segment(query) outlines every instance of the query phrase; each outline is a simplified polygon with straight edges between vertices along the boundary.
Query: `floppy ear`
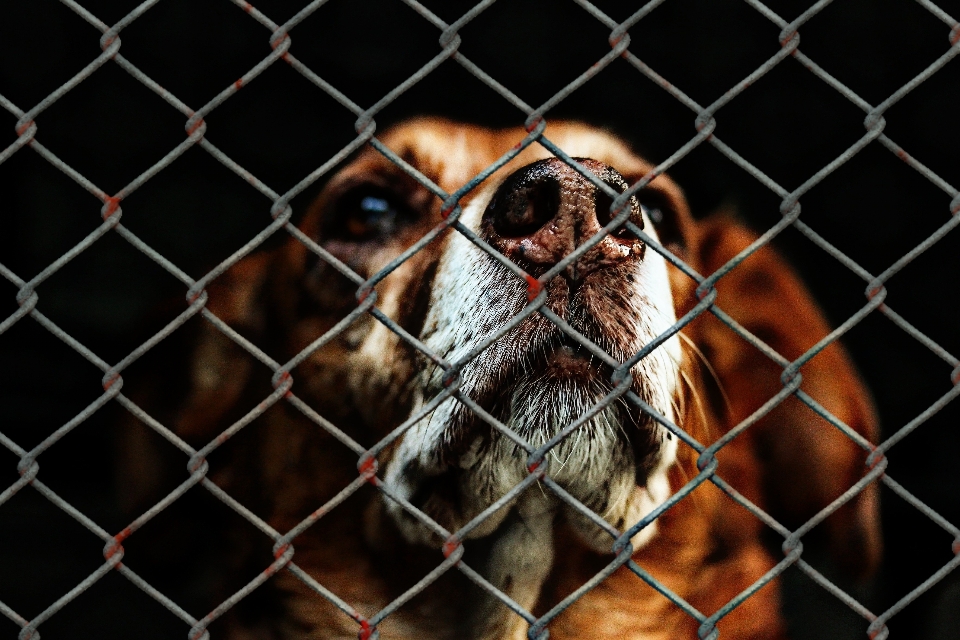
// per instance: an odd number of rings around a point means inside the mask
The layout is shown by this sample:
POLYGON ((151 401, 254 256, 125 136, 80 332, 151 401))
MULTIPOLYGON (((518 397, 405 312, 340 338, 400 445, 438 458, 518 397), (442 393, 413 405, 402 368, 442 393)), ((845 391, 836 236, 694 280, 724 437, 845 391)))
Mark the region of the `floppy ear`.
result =
MULTIPOLYGON (((797 528, 845 492, 866 473, 866 451, 792 395, 719 451, 720 475, 790 529, 797 528)), ((789 361, 797 359, 831 330, 800 279, 771 247, 762 247, 717 282, 717 306, 789 361)), ((690 333, 714 370, 723 396, 713 400, 723 434, 740 423, 783 388, 780 377, 783 369, 707 311, 690 328, 690 333)), ((841 345, 833 343, 801 367, 802 389, 839 420, 873 443, 878 434, 877 420, 868 393, 841 345)), ((814 530, 812 540, 823 530, 836 562, 853 576, 862 577, 875 568, 881 552, 877 483, 873 483, 814 530)), ((698 222, 690 258, 704 276, 713 273, 757 238, 755 234, 724 213, 698 222)))
MULTIPOLYGON (((189 325, 174 333, 145 357, 145 377, 137 379, 128 397, 155 419, 195 446, 202 446, 227 426, 224 422, 231 410, 235 408, 255 366, 252 357, 205 319, 197 318, 189 325)), ((150 428, 131 414, 125 412, 119 420, 116 442, 119 498, 124 508, 133 512, 154 503, 160 496, 161 488, 182 477, 182 454, 157 445, 157 437, 150 428)), ((219 318, 255 343, 264 326, 262 292, 276 256, 265 252, 249 256, 217 278, 209 286, 207 307, 219 318)))
MULTIPOLYGON (((254 361, 250 355, 209 321, 204 319, 197 333, 187 366, 189 390, 172 427, 180 436, 193 440, 208 440, 224 427, 221 423, 226 414, 236 405, 249 380, 254 361)), ((206 308, 218 318, 255 343, 260 342, 255 338, 263 333, 266 322, 264 310, 263 290, 276 257, 273 252, 262 252, 246 257, 213 281, 208 288, 208 301, 206 308)))

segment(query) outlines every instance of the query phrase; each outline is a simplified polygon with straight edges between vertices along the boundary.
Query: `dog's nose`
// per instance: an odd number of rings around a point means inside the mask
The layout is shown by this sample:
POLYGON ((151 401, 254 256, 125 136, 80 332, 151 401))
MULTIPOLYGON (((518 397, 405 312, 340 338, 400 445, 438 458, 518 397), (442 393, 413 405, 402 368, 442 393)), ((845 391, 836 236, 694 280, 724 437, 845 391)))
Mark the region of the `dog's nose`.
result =
MULTIPOLYGON (((558 158, 549 158, 532 163, 514 172, 499 187, 485 210, 483 224, 489 239, 507 258, 519 259, 541 265, 555 264, 599 232, 611 219, 612 198, 573 168, 558 158)), ((634 254, 640 243, 623 225, 596 245, 607 259, 626 258, 634 254)), ((622 193, 628 186, 622 175, 610 166, 588 158, 574 159, 617 192, 622 193)), ((640 207, 635 197, 630 197, 631 222, 642 228, 643 222, 640 207)))

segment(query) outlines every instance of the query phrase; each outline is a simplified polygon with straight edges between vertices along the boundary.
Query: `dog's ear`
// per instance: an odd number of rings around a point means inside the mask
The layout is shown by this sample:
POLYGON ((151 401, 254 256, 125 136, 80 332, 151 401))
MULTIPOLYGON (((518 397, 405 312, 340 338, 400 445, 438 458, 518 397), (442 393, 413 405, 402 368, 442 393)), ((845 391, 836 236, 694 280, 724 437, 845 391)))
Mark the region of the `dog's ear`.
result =
MULTIPOLYGON (((253 358, 206 319, 195 318, 145 355, 140 372, 126 395, 149 415, 195 446, 202 446, 222 430, 231 411, 237 407, 254 365, 253 358)), ((147 507, 161 497, 164 488, 180 476, 182 468, 181 454, 157 444, 157 434, 132 414, 124 412, 119 420, 116 442, 119 498, 124 508, 132 512, 147 507)), ((207 287, 208 299, 206 307, 225 323, 256 343, 264 327, 262 292, 275 256, 269 253, 258 253, 246 258, 217 278, 207 287)))
MULTIPOLYGON (((748 497, 754 500, 792 531, 821 511, 864 476, 867 452, 799 399, 792 395, 733 440, 718 455, 721 476, 748 497)), ((830 332, 828 324, 800 279, 773 249, 765 245, 717 282, 717 306, 789 361, 797 359, 830 332)), ((781 367, 707 311, 690 328, 689 332, 714 371, 720 392, 713 403, 724 433, 746 419, 783 388, 781 367)), ((832 415, 871 442, 876 442, 879 428, 868 393, 842 347, 834 342, 801 367, 802 389, 832 415)), ((811 539, 825 533, 835 561, 852 576, 861 577, 874 570, 881 554, 877 486, 874 482, 815 529, 811 539)), ((702 275, 712 274, 758 237, 728 214, 719 214, 698 223, 690 258, 702 275)))
MULTIPOLYGON (((246 351, 208 320, 203 319, 197 330, 187 364, 189 390, 173 425, 174 430, 181 436, 193 441, 206 441, 216 435, 225 416, 237 405, 241 395, 248 383, 255 361, 246 351)), ((206 307, 218 318, 249 340, 259 344, 258 337, 263 334, 267 320, 265 310, 264 290, 278 256, 273 252, 262 252, 246 257, 214 280, 207 288, 209 298, 206 307)))

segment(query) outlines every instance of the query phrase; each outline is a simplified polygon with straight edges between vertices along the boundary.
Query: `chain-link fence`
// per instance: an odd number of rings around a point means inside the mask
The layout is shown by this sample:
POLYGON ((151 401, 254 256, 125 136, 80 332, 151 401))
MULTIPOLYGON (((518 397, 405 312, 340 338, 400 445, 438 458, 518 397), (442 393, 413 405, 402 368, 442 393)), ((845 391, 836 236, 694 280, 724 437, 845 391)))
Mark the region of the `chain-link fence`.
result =
MULTIPOLYGON (((949 246, 950 232, 960 219, 960 192, 953 186, 960 177, 948 173, 955 170, 955 161, 944 165, 938 156, 932 160, 900 144, 900 130, 910 139, 914 130, 889 127, 887 112, 938 75, 951 73, 947 65, 960 50, 960 24, 944 8, 924 0, 911 4, 917 11, 909 20, 923 20, 941 39, 934 46, 925 41, 910 60, 924 59, 895 89, 868 101, 829 70, 834 61, 814 56, 801 47, 800 34, 829 18, 832 2, 822 0, 810 7, 775 7, 748 0, 738 5, 737 21, 743 18, 744 29, 774 34, 777 45, 758 63, 740 55, 736 80, 698 101, 685 91, 682 83, 650 60, 664 57, 656 48, 646 57, 641 51, 641 36, 657 44, 657 36, 643 30, 672 4, 666 0, 655 0, 628 10, 618 5, 609 8, 581 0, 550 7, 576 25, 569 46, 577 55, 594 55, 589 65, 557 64, 547 75, 554 86, 541 101, 525 101, 523 87, 511 86, 509 66, 502 74, 503 62, 491 67, 467 53, 469 38, 486 38, 500 27, 510 35, 496 42, 496 48, 508 50, 538 25, 541 33, 549 33, 550 17, 530 14, 529 6, 507 16, 529 20, 525 25, 512 26, 501 17, 481 34, 469 30, 509 0, 490 0, 452 10, 451 5, 433 10, 412 0, 392 5, 413 10, 386 31, 401 31, 395 44, 415 52, 402 54, 400 63, 378 48, 374 28, 363 23, 348 35, 327 33, 330 49, 308 63, 292 44, 303 31, 305 35, 329 18, 334 23, 337 2, 314 1, 300 9, 235 1, 221 20, 240 20, 258 29, 270 52, 244 69, 236 81, 220 82, 218 72, 196 74, 198 84, 219 82, 225 89, 201 100, 164 87, 171 85, 165 75, 162 85, 154 63, 149 71, 142 67, 125 42, 136 27, 150 22, 172 0, 143 2, 129 11, 118 3, 79 3, 71 0, 43 7, 43 11, 73 13, 85 23, 83 37, 98 32, 101 54, 85 56, 62 55, 54 64, 44 60, 41 51, 54 46, 45 33, 17 19, 16 31, 29 31, 29 36, 9 40, 26 46, 3 51, 6 77, 13 78, 10 86, 24 95, 12 69, 28 68, 27 75, 44 77, 44 70, 60 85, 42 97, 24 102, 0 84, 0 104, 15 119, 15 138, 0 153, 0 162, 29 194, 6 209, 3 224, 11 232, 0 247, 0 275, 13 286, 8 288, 15 303, 0 321, 0 342, 8 341, 10 388, 24 390, 4 397, 0 442, 12 454, 10 467, 17 471, 0 494, 0 520, 9 531, 21 531, 19 522, 31 521, 21 529, 31 535, 52 530, 67 532, 66 539, 93 534, 104 546, 96 567, 78 564, 64 573, 72 577, 65 590, 53 575, 58 572, 56 551, 40 553, 11 535, 1 552, 5 561, 0 589, 0 611, 19 628, 18 638, 35 638, 60 618, 68 617, 71 603, 91 598, 92 592, 109 604, 113 591, 96 590, 118 573, 172 615, 154 611, 151 615, 187 625, 189 638, 207 637, 209 625, 249 597, 278 572, 289 572, 356 622, 359 638, 376 637, 379 623, 447 571, 460 571, 484 589, 496 591, 462 559, 460 540, 466 532, 445 530, 400 496, 378 476, 375 457, 393 443, 434 405, 418 412, 385 440, 372 445, 358 443, 297 397, 290 371, 334 332, 290 361, 279 363, 206 308, 206 287, 247 255, 276 242, 276 237, 294 236, 322 260, 331 257, 295 226, 295 209, 316 194, 317 187, 352 155, 368 144, 405 170, 411 169, 397 154, 377 139, 378 119, 433 76, 449 74, 452 64, 461 80, 481 88, 489 101, 498 100, 501 121, 526 125, 529 134, 520 146, 539 145, 576 167, 570 158, 543 134, 546 121, 558 113, 589 119, 582 102, 571 113, 562 111, 590 82, 616 66, 616 88, 641 78, 647 80, 639 94, 624 88, 623 96, 636 103, 638 94, 656 110, 656 100, 670 101, 685 114, 664 116, 666 134, 654 134, 656 170, 629 188, 621 200, 643 188, 654 176, 667 170, 682 175, 685 165, 699 169, 704 162, 720 163, 748 177, 756 194, 744 198, 746 213, 764 231, 759 242, 706 279, 628 223, 633 232, 698 282, 701 304, 680 320, 669 334, 681 329, 700 314, 709 312, 767 354, 785 370, 783 390, 768 408, 792 394, 820 413, 821 406, 799 389, 800 378, 790 375, 828 344, 845 336, 856 356, 865 362, 868 381, 876 391, 885 429, 882 442, 869 443, 839 421, 832 422, 865 450, 870 451, 870 472, 843 496, 799 529, 790 531, 731 488, 715 473, 714 453, 728 441, 727 437, 708 447, 662 417, 662 422, 687 445, 701 454, 701 473, 668 501, 626 531, 617 531, 544 475, 544 467, 537 462, 583 421, 569 425, 547 445, 537 448, 521 443, 530 456, 530 476, 482 514, 489 515, 536 481, 609 534, 611 548, 618 552, 594 578, 553 608, 537 617, 497 591, 496 596, 530 624, 530 638, 545 637, 551 621, 596 584, 624 565, 671 600, 700 624, 700 637, 715 637, 715 624, 775 577, 803 574, 815 584, 796 590, 785 582, 785 608, 789 611, 791 596, 822 601, 823 595, 846 610, 848 627, 851 616, 864 626, 870 638, 888 637, 888 621, 906 619, 903 637, 918 637, 919 619, 941 617, 924 631, 929 637, 950 637, 959 631, 947 611, 957 602, 956 583, 947 578, 960 561, 960 529, 956 525, 959 482, 949 470, 949 453, 957 436, 934 430, 941 425, 934 418, 960 391, 960 361, 953 354, 959 346, 948 293, 957 273, 943 272, 951 258, 936 257, 937 247, 949 246), (783 545, 784 559, 769 573, 718 611, 698 611, 631 561, 629 538, 702 483, 712 483, 764 522, 783 545), (374 616, 365 616, 299 567, 291 541, 325 513, 370 483, 446 540, 443 563, 374 616), (318 510, 288 531, 277 530, 207 478, 207 458, 274 403, 288 402, 354 452, 360 475, 327 505, 315 505, 318 510), (275 390, 260 405, 207 444, 196 449, 124 395, 124 377, 150 350, 163 349, 192 317, 206 320, 272 372, 275 390), (247 584, 237 585, 232 595, 201 615, 191 613, 183 600, 203 601, 182 586, 169 586, 146 578, 123 559, 140 529, 184 499, 197 486, 258 531, 272 545, 274 555, 247 584), (824 295, 837 329, 793 363, 775 353, 713 305, 713 284, 756 250, 776 237, 784 237, 785 249, 793 257, 798 252, 817 252, 817 260, 829 262, 857 282, 866 295, 855 304, 846 292, 824 295), (103 432, 93 444, 74 445, 72 455, 68 442, 76 442, 82 427, 103 419, 104 409, 123 407, 179 450, 188 472, 173 491, 131 521, 115 529, 102 524, 118 517, 93 496, 75 493, 72 483, 82 484, 81 473, 102 474, 110 466, 109 437, 103 432), (763 121, 738 129, 732 124, 733 140, 724 135, 725 114, 766 76, 788 65, 802 67, 804 81, 831 95, 817 100, 840 99, 845 109, 853 105, 863 121, 857 135, 850 134, 848 119, 838 123, 814 122, 813 129, 836 131, 840 128, 851 137, 825 159, 802 150, 803 140, 774 144, 780 157, 795 152, 794 160, 779 158, 770 162, 787 180, 775 178, 756 153, 757 138, 763 138, 763 121), (852 595, 802 556, 801 537, 870 483, 881 483, 899 506, 885 506, 887 510, 888 565, 879 594, 852 595), (187 289, 187 305, 133 349, 120 348, 105 330, 91 330, 106 315, 108 328, 124 327, 129 342, 134 318, 151 305, 141 290, 139 310, 119 302, 103 305, 97 294, 85 301, 82 284, 57 284, 58 276, 104 248, 114 255, 130 249, 155 264, 153 275, 140 276, 149 269, 141 266, 130 270, 123 269, 122 261, 106 267, 126 272, 119 274, 124 287, 170 280, 187 289), (271 163, 251 155, 251 147, 227 141, 214 145, 213 121, 260 81, 266 83, 279 66, 298 74, 297 94, 316 99, 317 92, 337 105, 325 105, 323 113, 331 116, 313 124, 328 148, 333 136, 352 131, 337 150, 321 154, 316 146, 288 154, 283 146, 300 144, 297 140, 306 134, 288 128, 289 114, 277 103, 286 100, 283 91, 263 98, 269 106, 257 128, 248 128, 255 145, 278 155, 295 156, 302 165, 285 161, 271 163), (872 198, 890 184, 865 187, 843 169, 864 155, 881 151, 901 164, 892 170, 890 180, 911 181, 909 198, 924 205, 876 214, 883 225, 893 226, 892 239, 885 247, 896 247, 896 252, 863 260, 857 237, 877 237, 866 227, 871 214, 857 223, 801 215, 801 203, 846 190, 853 193, 843 198, 872 198), (145 169, 119 182, 119 189, 105 186, 94 158, 71 146, 69 128, 57 129, 54 119, 60 106, 91 118, 101 107, 120 121, 129 114, 117 115, 147 103, 146 109, 164 108, 155 125, 146 121, 128 125, 136 140, 131 164, 145 169), (190 214, 205 215, 204 206, 182 203, 190 215, 150 212, 157 219, 135 232, 125 218, 136 217, 135 206, 151 209, 134 195, 160 181, 179 198, 204 188, 197 176, 209 171, 218 185, 210 205, 224 210, 237 205, 208 226, 191 226, 190 214), (906 298, 904 304, 893 304, 888 296, 887 282, 925 254, 935 256, 935 265, 918 276, 934 284, 915 288, 926 302, 906 298), (354 70, 384 66, 403 80, 381 91, 380 85, 389 75, 376 76, 355 86, 339 66, 340 83, 329 79, 324 61, 373 49, 374 54, 355 60, 354 70), (145 128, 164 128, 171 114, 184 122, 185 137, 168 147, 145 128), (912 565, 911 571, 892 559, 910 538, 939 553, 905 561, 912 565), (81 187, 86 199, 58 195, 66 187, 44 190, 51 168, 81 187), (89 377, 96 368, 102 389, 94 400, 78 410, 72 406, 89 394, 72 389, 81 385, 75 376, 89 377), (887 454, 914 442, 909 456, 904 456, 904 473, 911 479, 902 484, 893 465, 888 465, 887 454), (79 109, 70 96, 98 81, 96 107, 79 109), (201 267, 209 259, 202 236, 216 230, 228 238, 213 242, 214 250, 224 253, 214 267, 201 267), (605 34, 605 52, 579 46, 591 27, 605 34), (858 336, 855 331, 883 317, 885 330, 896 329, 897 337, 889 341, 881 331, 858 336), (63 407, 52 410, 26 391, 36 387, 52 392, 51 404, 69 398, 63 407), (253 206, 229 194, 250 185, 262 198, 253 206), (914 374, 908 358, 899 359, 919 344, 922 374, 914 374), (43 143, 47 117, 65 153, 43 143), (171 187, 167 177, 176 166, 189 166, 188 175, 174 174, 180 186, 171 187), (90 224, 91 194, 99 202, 101 222, 90 224), (45 507, 16 501, 29 492, 43 497, 45 507), (909 605, 929 592, 937 599, 918 609, 909 605), (889 518, 913 518, 901 534, 889 518), (908 438, 915 430, 931 430, 925 442, 908 438), (64 524, 59 514, 51 514, 49 504, 81 526, 64 524), (749 209, 780 212, 776 222, 749 209), (930 471, 925 463, 909 462, 921 456, 944 471, 930 471), (113 83, 136 96, 130 102, 123 93, 112 93, 113 83), (906 488, 925 484, 936 489, 933 494, 906 488), (74 355, 64 355, 62 344, 80 356, 86 364, 77 364, 74 355), (49 309, 43 307, 48 286, 55 298, 49 309), (18 334, 29 323, 43 329, 39 332, 18 334), (412 71, 402 66, 428 52, 412 71), (911 391, 907 379, 913 376, 923 391, 911 391), (71 218, 57 229, 57 215, 71 218), (236 212, 251 214, 235 224, 236 212), (860 353, 880 352, 875 361, 860 353), (669 123, 683 121, 686 131, 669 123), (33 550, 19 555, 17 546, 33 550), (829 184, 842 176, 844 185, 829 184), (714 151, 704 160, 704 147, 714 151), (844 238, 833 230, 850 231, 844 238), (904 340, 915 346, 902 349, 904 340), (57 427, 52 422, 65 414, 57 427), (218 200, 230 200, 226 208, 218 200), (47 472, 48 465, 61 469, 47 472)), ((433 239, 432 234, 368 281, 342 265, 337 265, 356 285, 360 303, 336 332, 346 330, 351 320, 369 314, 442 367, 456 370, 460 362, 445 362, 377 309, 375 296, 363 295, 407 258, 433 239)), ((449 215, 445 226, 481 245, 483 242, 459 222, 458 201, 518 152, 509 153, 454 193, 447 193, 422 175, 410 174, 441 200, 449 215)), ((580 340, 584 340, 544 306, 543 283, 589 249, 587 244, 561 261, 538 280, 528 276, 502 256, 494 257, 529 282, 530 303, 519 318, 540 313, 580 340)), ((442 110, 436 102, 451 101, 455 115, 462 97, 445 96, 436 86, 428 97, 385 117, 395 119, 397 113, 442 110)), ((955 158, 955 132, 946 113, 928 116, 927 137, 944 138, 955 158)), ((656 340, 624 364, 586 343, 585 346, 615 370, 625 371, 662 342, 656 340)), ((177 75, 191 75, 187 66, 201 55, 182 42, 177 75)), ((854 19, 864 18, 865 28, 876 27, 880 9, 856 6, 854 19)), ((622 384, 604 402, 622 397, 648 411, 648 408, 622 384)), ((249 58, 255 47, 224 45, 226 51, 240 52, 230 62, 249 58)), ((469 398, 460 395, 455 384, 446 391, 433 404, 451 396, 479 410, 469 398)), ((208 23, 194 34, 222 45, 208 23)), ((695 67, 710 68, 717 64, 698 56, 691 58, 695 67)), ((611 189, 587 171, 580 171, 600 189, 611 189)), ((243 122, 243 114, 228 112, 223 121, 243 122)), ((604 98, 609 104, 622 102, 615 89, 604 98)), ((101 152, 113 154, 119 140, 111 139, 101 152)), ((508 432, 508 427, 485 415, 495 429, 508 432)), ((814 288, 818 277, 830 279, 808 266, 814 288)), ((163 193, 149 192, 165 205, 172 203, 163 193)), ((617 128, 629 129, 630 118, 621 118, 617 128)), ((176 18, 156 18, 167 26, 176 23, 176 18)), ((309 111, 296 122, 316 120, 309 111)), ((124 171, 105 174, 111 183, 124 171)), ((883 16, 897 29, 897 16, 883 16)), ((809 89, 791 76, 799 91, 809 89)), ((103 264, 85 267, 89 271, 102 270, 103 264)), ((695 185, 689 196, 699 204, 695 185)), ((158 292, 170 286, 151 284, 158 292)), ((110 637, 96 622, 101 637, 110 637)), ((831 35, 849 35, 847 31, 828 32, 831 35)), ((829 102, 826 111, 841 109, 829 102)), ((712 187, 721 194, 726 185, 712 187)), ((191 10, 176 16, 189 18, 191 10)), ((912 113, 910 120, 925 120, 912 113)), ((612 220, 612 227, 627 215, 612 220)), ((722 58, 722 47, 713 54, 722 58)), ((14 7, 4 6, 5 13, 14 7)))

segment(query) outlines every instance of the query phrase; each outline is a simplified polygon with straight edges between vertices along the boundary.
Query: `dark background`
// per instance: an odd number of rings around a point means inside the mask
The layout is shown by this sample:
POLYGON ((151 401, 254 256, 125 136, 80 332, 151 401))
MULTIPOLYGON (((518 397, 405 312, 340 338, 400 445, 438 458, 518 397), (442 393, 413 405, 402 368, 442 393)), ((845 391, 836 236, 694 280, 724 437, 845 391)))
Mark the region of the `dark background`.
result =
MULTIPOLYGON (((115 193, 184 139, 183 116, 110 61, 39 116, 37 139, 104 191, 115 193)), ((206 138, 279 193, 286 191, 355 137, 352 114, 281 61, 208 115, 206 138)), ((801 198, 804 222, 876 275, 948 220, 950 197, 875 142, 801 198)), ((794 189, 864 134, 864 113, 789 57, 718 113, 717 136, 783 186, 794 189)), ((123 202, 123 223, 193 277, 199 277, 269 223, 270 201, 199 148, 192 149, 123 202)), ((112 232, 39 287, 39 309, 109 363, 118 361, 172 316, 154 312, 165 299, 183 300, 184 287, 112 232)), ((195 110, 269 54, 268 31, 227 0, 163 0, 123 32, 121 54, 195 110)), ((361 106, 370 106, 439 52, 439 31, 398 0, 331 0, 292 31, 292 53, 361 106)), ((701 104, 709 104, 777 51, 779 29, 747 4, 733 0, 669 0, 631 29, 631 52, 701 104)), ((608 30, 573 3, 560 0, 501 0, 462 30, 461 52, 531 105, 542 103, 609 51, 608 30)), ((876 105, 947 51, 949 28, 917 4, 903 0, 835 1, 801 29, 801 50, 868 102, 876 105)), ((102 563, 102 542, 29 487, 0 507, 0 600, 25 617, 33 618, 102 563)), ((0 431, 29 450, 101 394, 100 371, 28 318, 0 336, 0 431)), ((0 262, 28 281, 100 223, 101 203, 27 147, 0 166, 0 262)), ((0 93, 25 112, 99 55, 99 32, 55 0, 0 2, 0 93)), ((695 115, 619 58, 548 114, 610 127, 653 161, 663 160, 693 136, 695 115)), ((876 312, 843 338, 875 397, 887 437, 951 389, 949 366, 876 312)), ((111 407, 94 415, 40 457, 40 479, 107 530, 117 532, 131 520, 117 506, 111 430, 119 409, 111 407)), ((948 182, 959 186, 960 62, 953 61, 886 112, 886 134, 948 182)), ((885 488, 882 506, 886 548, 884 566, 873 584, 847 586, 875 612, 884 611, 953 558, 950 535, 885 488)), ((114 571, 40 627, 44 638, 182 638, 185 625, 114 571)), ((960 280, 960 238, 955 231, 889 281, 887 304, 950 352, 960 354, 956 297, 960 280)), ((888 474, 954 524, 960 524, 959 411, 954 402, 891 450, 888 474)), ((709 145, 703 143, 671 170, 699 215, 730 205, 756 229, 770 228, 779 218, 779 198, 709 145)), ((378 128, 415 114, 438 114, 495 126, 522 125, 525 116, 451 60, 378 114, 378 128)), ((794 230, 787 230, 776 243, 805 278, 835 325, 865 305, 865 283, 794 230)), ((786 583, 789 622, 799 638, 862 638, 867 624, 793 568, 786 583)), ((890 621, 893 638, 960 638, 960 580, 952 574, 890 621)), ((188 555, 167 570, 146 577, 198 618, 206 613, 194 556, 188 555)), ((84 0, 84 6, 106 23, 116 22, 137 4, 131 0, 84 0)), ((304 0, 260 0, 254 5, 279 24, 300 10, 304 0)), ((227 510, 212 499, 192 495, 147 526, 159 526, 182 509, 227 510)), ((424 0, 431 10, 450 23, 470 7, 470 1, 424 0)), ((147 573, 149 549, 136 546, 136 534, 127 545, 126 564, 147 573)), ((17 456, 0 450, 0 489, 16 481, 17 456)), ((805 1, 770 0, 769 7, 789 21, 808 8, 805 1)), ((640 3, 598 1, 596 5, 617 21, 627 18, 640 3)), ((15 285, 0 281, 0 319, 16 311, 15 285)), ((0 149, 13 142, 16 117, 4 111, 0 116, 0 149)), ((322 185, 322 178, 291 203, 300 213, 322 185)), ((217 539, 197 539, 191 548, 199 557, 220 545, 217 539)), ((15 638, 19 627, 0 616, 0 637, 15 638)), ((942 0, 941 8, 960 17, 960 1, 942 0)))

